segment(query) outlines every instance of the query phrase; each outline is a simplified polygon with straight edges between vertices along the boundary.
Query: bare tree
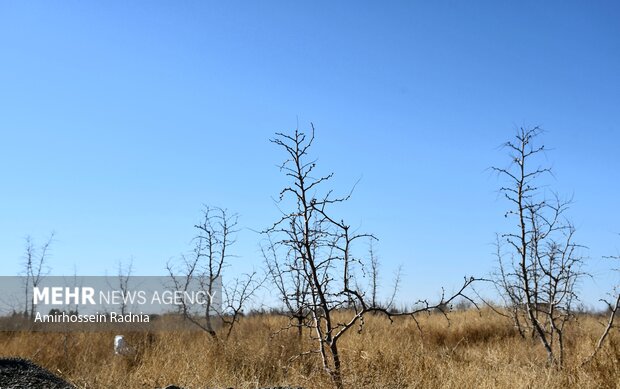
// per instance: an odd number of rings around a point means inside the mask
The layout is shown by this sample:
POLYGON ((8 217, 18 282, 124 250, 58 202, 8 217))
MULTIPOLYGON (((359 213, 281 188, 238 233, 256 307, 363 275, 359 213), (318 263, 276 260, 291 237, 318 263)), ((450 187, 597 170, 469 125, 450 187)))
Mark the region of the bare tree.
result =
POLYGON ((496 241, 495 245, 496 249, 495 255, 498 263, 498 270, 494 275, 493 282, 503 301, 504 306, 508 313, 502 311, 497 309, 491 304, 486 303, 490 307, 498 314, 511 319, 522 338, 526 338, 526 329, 523 323, 524 318, 523 315, 521 302, 524 301, 523 293, 515 273, 510 270, 514 268, 514 257, 511 252, 511 260, 509 265, 504 259, 505 255, 502 251, 503 245, 500 233, 496 235, 496 241))
POLYGON ((226 335, 226 339, 229 338, 235 325, 244 314, 244 309, 248 304, 257 291, 262 285, 265 279, 260 277, 256 271, 236 278, 223 287, 224 306, 220 315, 222 322, 227 328, 226 335))
MULTIPOLYGON (((616 318, 620 308, 620 283, 618 283, 609 294, 609 298, 600 300, 607 306, 607 320, 604 326, 604 328, 595 345, 593 352, 583 361, 582 366, 592 361, 600 350, 602 349, 604 343, 611 331, 614 327, 616 318)), ((607 259, 620 260, 620 256, 611 256, 607 259)), ((613 270, 617 273, 620 273, 620 267, 613 270)))
POLYGON ((517 220, 514 231, 503 233, 498 241, 497 255, 499 268, 496 283, 505 300, 509 302, 508 311, 520 333, 524 337, 526 327, 530 329, 533 336, 539 339, 546 351, 549 363, 561 366, 564 358, 564 325, 572 317, 574 303, 578 297, 575 288, 581 276, 583 260, 579 253, 580 246, 574 242, 575 229, 565 216, 571 201, 560 199, 556 194, 551 198, 545 196, 539 185, 543 175, 551 174, 551 169, 535 164, 544 151, 544 146, 535 145, 535 139, 542 131, 537 127, 531 129, 520 128, 513 140, 504 145, 509 151, 511 163, 508 168, 492 167, 507 183, 499 189, 511 205, 505 216, 517 220), (507 244, 509 253, 502 253, 502 240, 507 244))
POLYGON ((371 275, 370 280, 371 296, 370 301, 373 306, 378 306, 378 296, 379 282, 380 272, 379 259, 375 252, 374 247, 374 240, 369 238, 369 251, 370 269, 371 275))
POLYGON ((330 376, 336 388, 344 388, 341 353, 339 347, 339 339, 353 327, 363 328, 365 313, 380 312, 390 317, 408 315, 414 318, 416 313, 439 309, 443 312, 473 282, 474 278, 466 279, 462 287, 450 297, 442 297, 440 302, 434 305, 424 301, 411 311, 395 314, 382 307, 374 305, 366 293, 358 288, 356 271, 364 268, 364 260, 354 254, 353 245, 362 238, 375 238, 370 234, 356 232, 343 220, 334 216, 334 206, 349 199, 351 193, 343 197, 334 197, 331 190, 319 193, 322 185, 332 178, 333 174, 317 177, 313 176, 316 165, 316 160, 307 161, 308 151, 314 140, 314 126, 309 136, 297 130, 291 135, 279 133, 271 141, 284 150, 288 158, 279 168, 290 180, 290 184, 280 191, 279 205, 282 209, 287 202, 291 209, 282 212, 282 217, 264 232, 273 239, 275 259, 280 265, 276 270, 276 276, 289 272, 302 278, 309 288, 309 297, 304 306, 312 318, 306 322, 313 334, 312 338, 318 347, 306 353, 319 353, 324 369, 330 376))
POLYGON ((130 259, 128 264, 124 265, 122 261, 119 261, 118 266, 118 275, 119 289, 124 297, 121 300, 121 314, 124 315, 127 313, 127 298, 124 296, 128 296, 129 292, 129 284, 133 271, 133 257, 130 259))
POLYGON ((193 240, 194 246, 191 254, 181 256, 181 265, 176 267, 171 263, 167 263, 167 269, 172 279, 176 290, 185 291, 193 287, 199 286, 209 296, 201 307, 202 315, 198 316, 184 302, 180 308, 184 317, 207 332, 214 338, 218 338, 214 322, 215 318, 219 319, 228 329, 226 337, 230 335, 234 326, 238 321, 244 306, 256 291, 260 285, 257 274, 253 273, 236 279, 222 287, 223 270, 229 265, 229 259, 234 256, 229 251, 236 241, 235 235, 238 231, 238 214, 229 214, 226 209, 208 206, 203 210, 201 222, 194 226, 197 232, 193 240), (221 293, 219 300, 224 302, 224 308, 215 303, 217 293, 221 293))
POLYGON ((37 248, 33 238, 29 235, 25 237, 25 243, 24 268, 25 278, 25 303, 24 316, 29 316, 32 320, 35 315, 35 311, 36 307, 30 296, 30 290, 39 286, 43 277, 49 273, 49 269, 47 263, 50 252, 50 248, 55 235, 52 231, 44 244, 37 248))
MULTIPOLYGON (((388 310, 394 309, 394 304, 400 285, 402 273, 402 266, 399 266, 394 273, 394 279, 392 285, 392 291, 385 303, 380 301, 379 291, 381 288, 381 262, 375 247, 375 239, 371 238, 369 240, 368 253, 369 281, 368 287, 370 295, 370 304, 375 307, 381 306, 388 310)), ((358 286, 358 290, 363 290, 363 286, 358 286)))
POLYGON ((309 303, 310 295, 309 285, 302 273, 298 270, 300 267, 299 259, 293 250, 287 250, 282 261, 278 256, 276 246, 268 235, 268 243, 260 246, 267 269, 268 276, 279 293, 281 301, 284 305, 286 315, 291 319, 290 326, 296 327, 299 339, 303 337, 303 329, 306 325, 309 315, 307 308, 309 303))

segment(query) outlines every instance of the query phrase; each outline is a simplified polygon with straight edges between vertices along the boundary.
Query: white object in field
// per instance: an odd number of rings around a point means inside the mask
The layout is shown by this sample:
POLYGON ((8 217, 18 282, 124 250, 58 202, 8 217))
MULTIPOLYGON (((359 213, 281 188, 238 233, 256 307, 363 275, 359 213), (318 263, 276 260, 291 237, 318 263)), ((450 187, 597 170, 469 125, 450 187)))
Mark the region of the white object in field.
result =
POLYGON ((117 355, 126 355, 131 353, 131 349, 125 339, 123 335, 116 335, 114 339, 114 353, 117 355))

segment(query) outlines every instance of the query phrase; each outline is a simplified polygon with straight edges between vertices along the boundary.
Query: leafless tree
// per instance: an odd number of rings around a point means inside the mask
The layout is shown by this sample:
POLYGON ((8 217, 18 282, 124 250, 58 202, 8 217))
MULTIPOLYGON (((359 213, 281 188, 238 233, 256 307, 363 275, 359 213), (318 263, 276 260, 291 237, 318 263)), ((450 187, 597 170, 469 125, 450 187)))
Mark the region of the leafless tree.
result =
POLYGON ((283 256, 284 260, 278 257, 276 246, 268 235, 267 243, 260 246, 267 269, 268 276, 279 293, 281 301, 284 304, 285 312, 291 320, 290 325, 296 327, 299 339, 303 337, 303 330, 309 317, 309 312, 307 309, 309 303, 310 295, 309 285, 302 273, 298 270, 300 267, 299 259, 293 250, 287 250, 283 256))
POLYGON ((223 324, 227 327, 226 334, 226 339, 229 338, 235 325, 244 314, 244 309, 248 304, 257 291, 262 285, 265 279, 260 277, 258 273, 256 271, 236 278, 222 288, 224 297, 223 302, 224 306, 220 315, 223 324))
MULTIPOLYGON (((372 235, 369 238, 367 258, 361 260, 360 273, 362 274, 355 277, 356 289, 368 297, 368 301, 371 306, 384 308, 388 311, 394 309, 394 304, 400 285, 402 274, 402 265, 398 267, 394 273, 394 277, 391 288, 391 291, 387 299, 382 300, 380 294, 380 290, 383 289, 382 278, 382 265, 375 244, 376 240, 372 235)), ((378 311, 373 313, 379 314, 378 311)))
MULTIPOLYGON (((592 361, 600 350, 602 349, 604 343, 611 331, 614 327, 616 318, 620 308, 620 281, 613 289, 611 293, 609 293, 609 298, 600 300, 607 306, 607 320, 604 326, 604 328, 596 343, 595 347, 592 353, 583 361, 582 366, 592 361)), ((620 261, 620 256, 609 256, 608 259, 620 261)), ((620 275, 620 267, 613 270, 620 275)))
POLYGON ((133 271, 133 257, 130 259, 128 264, 124 265, 122 261, 119 261, 118 266, 118 277, 119 289, 123 295, 123 298, 121 300, 121 314, 124 315, 127 313, 127 300, 124 296, 127 296, 129 293, 129 284, 133 271))
MULTIPOLYGON (((330 189, 320 194, 321 187, 332 178, 333 174, 315 177, 316 160, 308 160, 308 151, 314 140, 314 126, 309 136, 297 130, 291 135, 278 132, 272 142, 284 151, 288 158, 279 168, 291 182, 279 194, 278 206, 283 209, 286 204, 290 210, 282 210, 282 215, 265 233, 272 238, 276 261, 280 264, 279 268, 273 267, 279 275, 291 273, 302 278, 309 288, 309 295, 305 306, 311 319, 306 322, 313 334, 312 338, 318 347, 306 353, 319 353, 325 369, 338 389, 344 388, 339 340, 351 329, 357 327, 361 331, 366 313, 381 312, 388 317, 409 315, 415 319, 415 314, 435 309, 445 310, 473 282, 473 278, 467 279, 459 290, 450 297, 442 297, 439 303, 432 305, 423 300, 417 308, 407 312, 393 313, 382 307, 374 305, 366 293, 357 287, 356 270, 361 271, 364 267, 363 259, 354 254, 353 245, 361 239, 374 237, 370 234, 356 232, 343 220, 334 215, 335 205, 349 200, 351 193, 343 197, 335 197, 330 189)), ((287 293, 295 292, 287 289, 287 293)))
POLYGON ((584 274, 582 270, 583 259, 579 254, 580 245, 574 242, 575 229, 565 215, 571 200, 561 200, 556 194, 549 198, 539 186, 543 176, 551 173, 551 168, 538 166, 536 161, 544 152, 544 146, 537 146, 535 141, 542 131, 536 127, 531 129, 519 129, 514 140, 503 145, 509 152, 511 164, 506 168, 492 167, 507 183, 499 189, 511 205, 505 216, 516 220, 515 230, 502 234, 498 242, 497 254, 499 269, 496 279, 496 283, 505 300, 509 302, 508 311, 523 337, 527 328, 544 346, 550 363, 561 366, 564 359, 564 326, 573 314, 573 306, 578 297, 575 291, 577 283, 584 274), (502 241, 507 245, 509 253, 502 253, 502 241))
POLYGON ((214 322, 215 317, 228 327, 227 336, 229 336, 242 313, 243 307, 250 299, 260 285, 257 274, 253 273, 246 276, 237 278, 222 288, 222 282, 223 270, 229 265, 229 261, 233 256, 230 252, 231 246, 235 245, 238 225, 238 214, 229 214, 226 209, 208 206, 203 210, 201 222, 194 226, 197 232, 193 240, 194 247, 190 255, 182 255, 180 266, 174 266, 170 261, 167 265, 167 270, 173 281, 176 290, 184 291, 197 286, 206 292, 209 297, 201 308, 202 314, 199 318, 184 302, 180 308, 184 317, 207 332, 214 338, 218 338, 214 322), (215 301, 222 301, 224 306, 218 306, 215 301), (216 295, 219 293, 223 294, 217 300, 216 295))
POLYGON ((28 316, 32 319, 35 315, 35 311, 36 307, 30 295, 30 291, 40 285, 41 279, 49 273, 49 268, 47 264, 51 246, 55 235, 52 231, 44 244, 37 248, 33 238, 29 235, 25 237, 25 243, 24 268, 25 278, 25 303, 24 316, 28 316))
POLYGON ((494 275, 493 282, 503 301, 507 313, 497 309, 491 304, 486 304, 490 307, 498 314, 511 319, 522 338, 526 338, 526 330, 524 322, 524 317, 521 302, 525 300, 523 296, 522 289, 514 272, 510 270, 515 268, 513 253, 510 253, 510 263, 506 263, 505 256, 506 254, 502 252, 503 244, 502 239, 500 234, 496 234, 496 240, 495 244, 496 250, 495 254, 498 264, 498 270, 494 275))
MULTIPOLYGON (((388 310, 394 309, 394 304, 400 285, 402 273, 402 266, 399 266, 394 273, 394 279, 392 285, 392 290, 388 298, 384 303, 380 301, 379 291, 381 288, 381 262, 375 247, 375 239, 371 238, 369 240, 368 253, 368 259, 369 275, 368 273, 369 283, 368 288, 370 295, 370 304, 375 307, 381 306, 388 310)), ((363 286, 359 285, 357 289, 364 290, 363 286)))
POLYGON ((379 259, 375 252, 374 247, 374 240, 370 238, 369 243, 370 275, 371 303, 374 307, 379 305, 378 299, 378 295, 380 272, 379 259))

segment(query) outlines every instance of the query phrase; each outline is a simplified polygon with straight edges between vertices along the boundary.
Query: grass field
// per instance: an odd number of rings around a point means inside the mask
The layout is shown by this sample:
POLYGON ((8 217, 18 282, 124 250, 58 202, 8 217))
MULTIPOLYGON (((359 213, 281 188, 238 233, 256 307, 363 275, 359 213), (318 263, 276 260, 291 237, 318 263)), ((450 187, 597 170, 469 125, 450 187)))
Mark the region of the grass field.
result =
MULTIPOLYGON (((561 370, 545 367, 546 355, 536 340, 523 340, 505 319, 489 311, 465 311, 452 313, 450 326, 439 314, 420 317, 422 334, 411 318, 400 318, 392 324, 386 318, 369 316, 362 332, 351 331, 341 343, 344 360, 344 375, 347 388, 620 388, 620 337, 615 329, 597 358, 589 365, 580 368, 580 361, 591 352, 601 326, 597 317, 584 315, 577 318, 569 327, 566 366, 561 370)), ((113 356, 113 333, 46 333, 0 332, 0 356, 21 356, 36 362, 82 388, 152 388, 173 384, 191 388, 253 388, 272 385, 288 385, 309 388, 332 388, 329 378, 322 370, 319 358, 315 355, 301 357, 289 363, 290 358, 311 347, 308 339, 300 343, 294 330, 273 334, 287 323, 286 318, 271 315, 244 317, 228 341, 217 342, 202 332, 125 333, 126 338, 137 351, 133 356, 113 356)))

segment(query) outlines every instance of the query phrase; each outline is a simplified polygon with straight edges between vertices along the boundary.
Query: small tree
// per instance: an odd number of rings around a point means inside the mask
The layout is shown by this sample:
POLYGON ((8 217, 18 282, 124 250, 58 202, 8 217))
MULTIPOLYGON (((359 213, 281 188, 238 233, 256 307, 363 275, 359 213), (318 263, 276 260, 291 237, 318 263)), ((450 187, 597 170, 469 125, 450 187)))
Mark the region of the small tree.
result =
POLYGON ((307 324, 309 313, 307 308, 309 303, 310 295, 309 285, 301 271, 301 265, 298 258, 293 250, 287 250, 283 257, 283 261, 278 255, 276 246, 269 236, 268 243, 261 246, 261 249, 266 266, 269 279, 272 281, 278 292, 285 309, 285 313, 291 320, 290 325, 296 327, 299 339, 303 337, 303 329, 307 324))
POLYGON ((196 284, 207 293, 208 297, 201 308, 203 312, 202 317, 196 317, 193 311, 183 302, 180 308, 184 317, 217 339, 215 328, 214 318, 217 317, 228 329, 226 337, 230 336, 233 327, 238 321, 244 306, 250 299, 260 285, 256 272, 245 276, 236 278, 226 285, 222 287, 222 279, 223 271, 229 264, 229 259, 234 256, 229 251, 236 241, 235 236, 237 232, 238 214, 230 214, 223 208, 213 208, 208 206, 203 210, 201 222, 194 226, 197 232, 193 240, 194 245, 191 255, 182 255, 180 266, 176 267, 169 262, 166 267, 177 291, 186 291, 196 284), (221 293, 220 300, 224 303, 224 307, 214 304, 216 293, 221 293))
MULTIPOLYGON (((124 297, 129 295, 129 284, 133 271, 133 257, 129 259, 129 263, 124 265, 122 261, 119 261, 118 266, 118 279, 119 289, 124 297)), ((127 300, 125 297, 121 299, 121 314, 124 315, 127 313, 127 300)))
MULTIPOLYGON (((398 267, 394 275, 394 279, 391 293, 388 299, 383 303, 380 302, 379 291, 381 287, 381 262, 375 248, 375 239, 369 238, 368 255, 369 274, 368 293, 370 293, 370 301, 371 305, 377 307, 381 306, 389 310, 393 309, 396 296, 400 287, 402 268, 401 266, 398 267)), ((363 286, 358 286, 358 289, 362 290, 363 286)))
POLYGON ((32 320, 35 315, 35 311, 36 307, 30 295, 30 290, 39 286, 44 276, 49 273, 49 269, 47 263, 50 252, 51 245, 54 238, 54 233, 52 232, 44 244, 37 248, 33 238, 29 234, 25 239, 24 269, 25 277, 25 301, 24 316, 29 316, 32 320))
MULTIPOLYGON (((601 349, 610 332, 614 328, 617 314, 618 314, 620 307, 620 282, 614 286, 613 290, 609 293, 609 297, 600 300, 607 306, 607 319, 602 332, 597 341, 593 351, 583 362, 582 366, 592 361, 597 354, 601 349)), ((611 256, 605 258, 620 261, 620 256, 611 256)), ((620 274, 620 268, 614 268, 614 272, 620 274)))
POLYGON ((262 285, 265 279, 264 277, 260 277, 256 271, 235 278, 230 282, 225 285, 222 289, 224 306, 219 316, 222 322, 227 328, 226 335, 226 339, 229 338, 235 325, 244 314, 244 309, 251 301, 256 292, 262 285))
POLYGON ((379 305, 378 298, 378 292, 380 280, 380 268, 379 259, 375 252, 374 247, 374 240, 370 238, 369 243, 369 247, 370 273, 371 274, 370 281, 371 303, 374 307, 379 305))

